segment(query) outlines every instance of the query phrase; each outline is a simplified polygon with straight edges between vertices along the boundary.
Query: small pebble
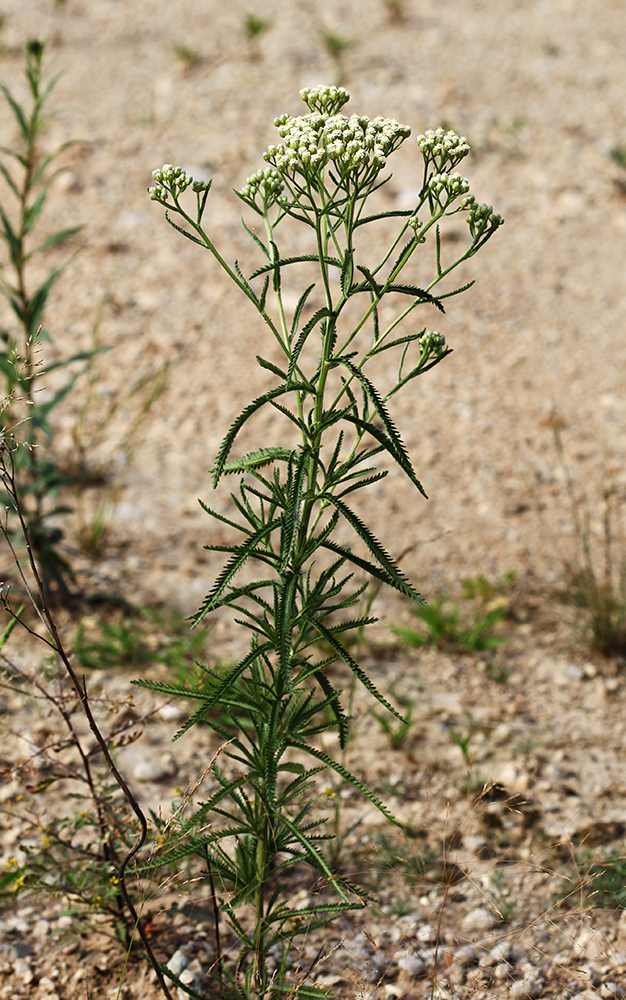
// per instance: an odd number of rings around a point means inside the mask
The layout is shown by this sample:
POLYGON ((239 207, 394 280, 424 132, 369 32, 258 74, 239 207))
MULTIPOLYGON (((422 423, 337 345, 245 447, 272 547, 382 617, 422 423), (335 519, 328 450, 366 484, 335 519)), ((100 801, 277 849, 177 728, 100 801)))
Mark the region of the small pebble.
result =
POLYGON ((34 980, 34 974, 30 965, 22 958, 16 958, 13 963, 13 971, 16 978, 25 985, 29 985, 34 980))
POLYGON ((181 949, 177 949, 167 963, 167 967, 177 978, 181 978, 181 973, 187 969, 188 964, 187 957, 181 949))
POLYGON ((539 978, 525 978, 511 982, 510 991, 510 995, 521 1000, 536 1000, 541 997, 544 987, 544 981, 539 978))
POLYGON ((165 768, 159 759, 146 759, 136 764, 133 770, 133 776, 136 781, 149 782, 158 782, 164 779, 167 775, 167 768, 165 768))
POLYGON ((421 957, 414 952, 408 949, 401 949, 394 954, 394 959, 398 968, 412 976, 422 975, 425 971, 425 965, 421 957))
POLYGON ((158 713, 161 719, 167 722, 176 721, 182 717, 182 709, 177 705, 173 703, 166 703, 159 709, 158 713))
POLYGON ((35 939, 42 941, 50 932, 50 924, 48 920, 44 919, 40 919, 34 922, 32 929, 32 934, 35 939))
POLYGON ((613 998, 620 1000, 626 996, 626 989, 615 982, 609 981, 600 987, 600 995, 608 1000, 613 1000, 613 998))
POLYGON ((500 962, 495 967, 493 971, 494 980, 502 981, 511 978, 514 973, 511 966, 508 962, 500 962))
POLYGON ((479 907, 466 914, 462 921, 462 926, 465 931, 482 931, 487 930, 495 926, 499 922, 494 913, 482 907, 479 907))
MULTIPOLYGON (((190 987, 192 990, 197 991, 200 985, 196 976, 189 968, 185 968, 180 974, 179 979, 184 985, 190 987)), ((189 993, 179 987, 177 991, 178 1000, 188 1000, 189 993)))

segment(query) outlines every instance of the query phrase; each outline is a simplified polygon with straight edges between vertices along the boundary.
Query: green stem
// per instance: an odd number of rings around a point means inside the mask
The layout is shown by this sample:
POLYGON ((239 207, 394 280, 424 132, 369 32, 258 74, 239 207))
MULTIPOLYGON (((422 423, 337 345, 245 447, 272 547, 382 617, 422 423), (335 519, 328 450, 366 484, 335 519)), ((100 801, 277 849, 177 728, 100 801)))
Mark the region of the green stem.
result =
MULTIPOLYGON (((257 886, 254 899, 255 919, 253 967, 253 976, 254 994, 257 1000, 262 1000, 265 989, 265 944, 266 932, 264 908, 267 864, 267 820, 264 820, 257 836, 256 853, 256 868, 257 886)), ((257 808, 261 804, 257 802, 257 808)))

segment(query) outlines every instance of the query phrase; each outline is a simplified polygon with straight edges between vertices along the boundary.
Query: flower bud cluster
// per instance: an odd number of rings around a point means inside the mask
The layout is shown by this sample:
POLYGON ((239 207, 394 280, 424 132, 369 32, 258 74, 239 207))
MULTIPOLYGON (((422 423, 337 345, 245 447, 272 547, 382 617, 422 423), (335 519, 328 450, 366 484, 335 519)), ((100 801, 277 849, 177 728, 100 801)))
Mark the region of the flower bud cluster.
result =
POLYGON ((175 167, 170 164, 166 164, 160 169, 154 170, 152 175, 156 185, 148 189, 149 196, 152 200, 163 201, 167 200, 169 191, 175 194, 183 192, 194 180, 180 167, 175 167))
POLYGON ((485 204, 474 204, 470 208, 467 220, 472 238, 482 235, 487 229, 494 230, 504 223, 503 217, 498 214, 493 212, 492 206, 485 204))
POLYGON ((349 101, 350 97, 349 93, 344 87, 328 86, 320 84, 313 88, 303 88, 300 92, 300 97, 308 106, 312 112, 316 111, 326 115, 333 115, 337 113, 345 103, 349 101))
POLYGON ((418 339, 421 358, 434 357, 440 358, 446 347, 446 343, 445 336, 438 331, 425 331, 418 339))
POLYGON ((469 181, 456 172, 451 174, 447 173, 439 173, 434 175, 428 182, 428 187, 430 191, 434 196, 440 205, 442 202, 442 197, 447 195, 444 202, 447 204, 461 195, 466 195, 469 191, 469 181))
POLYGON ((275 168, 260 169, 249 177, 240 193, 242 197, 251 202, 255 203, 259 194, 263 203, 267 207, 281 200, 280 195, 284 189, 284 185, 278 172, 275 168))
POLYGON ((417 136, 417 143, 425 159, 432 162, 440 173, 447 166, 452 169, 466 156, 470 149, 469 144, 465 136, 458 136, 452 129, 446 132, 440 127, 435 130, 428 130, 423 134, 417 136))
POLYGON ((283 144, 269 146, 263 158, 273 164, 278 172, 285 175, 301 174, 310 177, 320 172, 327 163, 335 163, 342 175, 352 171, 365 172, 371 167, 376 173, 385 165, 387 156, 395 150, 410 134, 410 128, 392 119, 387 119, 379 116, 371 120, 365 116, 353 115, 349 118, 340 114, 327 115, 314 110, 310 115, 294 117, 285 114, 274 120, 283 144))
POLYGON ((151 200, 166 202, 170 193, 176 196, 191 186, 193 191, 197 193, 207 190, 210 186, 210 182, 196 181, 181 167, 166 164, 161 168, 153 171, 152 177, 157 184, 147 189, 151 200))

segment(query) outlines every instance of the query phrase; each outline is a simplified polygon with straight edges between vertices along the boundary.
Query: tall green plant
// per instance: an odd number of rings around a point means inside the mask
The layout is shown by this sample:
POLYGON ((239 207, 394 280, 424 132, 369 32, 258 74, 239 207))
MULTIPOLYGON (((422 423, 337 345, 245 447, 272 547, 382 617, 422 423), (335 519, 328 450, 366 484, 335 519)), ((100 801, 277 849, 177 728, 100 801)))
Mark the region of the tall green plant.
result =
POLYGON ((289 955, 294 938, 362 903, 358 889, 330 867, 324 848, 324 817, 315 812, 313 791, 318 774, 329 767, 363 794, 391 823, 398 823, 368 786, 318 746, 318 736, 334 728, 344 748, 349 724, 331 668, 341 662, 382 707, 398 715, 349 651, 348 636, 376 619, 350 612, 366 588, 355 583, 354 572, 386 584, 417 602, 422 599, 351 503, 351 495, 386 477, 382 456, 395 463, 417 491, 425 496, 388 406, 393 396, 450 354, 442 334, 405 323, 419 306, 443 312, 443 301, 471 286, 443 290, 446 277, 483 246, 503 221, 488 205, 478 205, 455 168, 470 149, 464 137, 440 129, 417 136, 424 167, 414 209, 365 211, 370 197, 390 179, 383 174, 387 159, 408 137, 411 129, 393 120, 341 114, 349 95, 343 88, 321 86, 300 91, 309 113, 275 119, 281 141, 266 150, 267 168, 252 175, 237 196, 258 220, 259 232, 241 221, 260 256, 260 264, 246 277, 238 262, 228 264, 202 223, 212 182, 195 181, 180 168, 167 165, 155 172, 150 197, 164 206, 170 226, 210 253, 249 302, 276 343, 282 360, 256 357, 275 384, 245 407, 226 433, 212 469, 214 488, 227 476, 239 476, 239 489, 232 493, 232 517, 203 505, 208 514, 235 533, 233 542, 206 547, 226 554, 226 563, 194 619, 196 624, 218 608, 231 608, 251 635, 249 652, 225 674, 206 667, 196 689, 174 683, 138 682, 155 691, 194 699, 197 706, 176 736, 203 722, 227 743, 216 789, 181 828, 179 841, 151 864, 173 863, 192 853, 204 859, 205 872, 242 947, 233 967, 219 963, 222 991, 228 996, 273 997, 296 989, 300 996, 320 995, 310 984, 288 982, 289 955), (241 431, 263 408, 284 419, 285 442, 233 455, 241 431), (286 884, 290 868, 308 863, 318 899, 302 909, 291 908, 286 884), (461 213, 469 225, 469 242, 455 260, 444 261, 440 227, 447 217, 461 213), (313 234, 316 252, 291 256, 278 249, 278 228, 292 220, 313 234), (290 316, 283 290, 284 282, 300 264, 312 272, 290 316), (397 353, 396 374, 385 387, 376 386, 367 372, 384 352, 397 353), (435 252, 429 282, 415 283, 415 252, 430 240, 435 252), (396 233, 379 256, 367 232, 387 220, 396 224, 396 233), (338 539, 340 522, 355 534, 355 548, 338 539), (195 209, 184 207, 186 189, 195 194, 195 209), (270 954, 281 954, 277 970, 271 972, 270 954), (332 652, 320 659, 320 640, 332 652))
MULTIPOLYGON (((61 388, 41 399, 41 341, 51 339, 43 325, 49 294, 68 263, 55 263, 41 282, 33 281, 32 262, 70 240, 83 227, 77 226, 60 229, 37 240, 36 231, 52 185, 62 169, 56 167, 57 158, 73 143, 65 143, 52 152, 45 152, 41 136, 49 119, 44 108, 58 78, 46 80, 43 68, 44 43, 32 39, 27 44, 25 73, 30 99, 28 104, 20 104, 6 85, 0 83, 0 88, 11 110, 18 129, 18 142, 15 148, 0 145, 0 174, 4 182, 0 195, 0 237, 5 249, 4 259, 0 260, 0 291, 7 301, 15 317, 17 329, 0 331, 0 371, 5 384, 0 403, 0 434, 13 448, 15 469, 31 541, 47 597, 54 593, 67 598, 71 569, 62 552, 63 530, 59 521, 69 509, 57 501, 59 490, 69 481, 54 458, 51 446, 52 430, 49 420, 51 411, 71 390, 80 372, 72 374, 61 388)), ((90 356, 88 351, 47 365, 46 374, 90 356)))

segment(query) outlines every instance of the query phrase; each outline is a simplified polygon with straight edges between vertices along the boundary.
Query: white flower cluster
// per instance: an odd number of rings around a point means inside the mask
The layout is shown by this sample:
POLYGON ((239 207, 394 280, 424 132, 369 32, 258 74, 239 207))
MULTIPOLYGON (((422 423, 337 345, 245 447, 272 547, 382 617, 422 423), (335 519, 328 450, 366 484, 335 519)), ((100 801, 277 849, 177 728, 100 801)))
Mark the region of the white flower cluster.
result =
POLYGON ((313 88, 303 88, 300 92, 300 97, 309 107, 312 112, 317 111, 323 114, 330 115, 336 114, 344 104, 348 102, 350 98, 349 92, 344 87, 328 86, 320 84, 313 88))
POLYGON ((193 183, 193 178, 186 174, 182 167, 175 167, 170 164, 166 164, 160 169, 154 170, 152 175, 156 185, 148 189, 151 200, 166 201, 170 191, 176 193, 182 192, 193 183))
POLYGON ((435 130, 428 130, 423 134, 417 136, 417 143, 425 159, 433 162, 441 173, 446 164, 452 168, 466 156, 470 149, 469 144, 465 136, 458 136, 452 129, 446 132, 440 127, 435 130))
POLYGON ((471 234, 473 238, 480 235, 488 229, 495 230, 504 223, 503 217, 498 214, 493 212, 492 206, 485 204, 474 204, 469 209, 469 213, 467 219, 471 234))
POLYGON ((445 336, 438 331, 425 331, 418 339, 420 354, 424 359, 428 356, 433 356, 440 357, 446 346, 445 336))
POLYGON ((440 204, 443 195, 447 195, 446 204, 462 195, 466 195, 469 191, 469 181, 456 172, 451 174, 447 173, 440 173, 436 174, 429 180, 428 185, 429 190, 440 204))
POLYGON ((410 134, 410 128, 395 121, 378 116, 372 120, 364 116, 353 115, 349 118, 340 114, 328 115, 315 111, 308 115, 293 117, 285 114, 274 121, 284 144, 269 146, 263 157, 282 174, 298 173, 310 176, 320 171, 330 161, 338 166, 341 173, 373 167, 377 171, 385 165, 387 156, 397 148, 410 134))
POLYGON ((264 204, 271 204, 278 200, 285 187, 277 170, 273 168, 268 168, 256 172, 248 178, 240 193, 242 196, 250 201, 255 202, 258 194, 260 194, 264 204))
POLYGON ((196 181, 181 167, 175 167, 170 164, 166 164, 161 168, 153 171, 152 177, 157 184, 147 189, 151 200, 166 202, 169 192, 177 196, 191 186, 193 191, 197 193, 208 189, 210 182, 196 181))

